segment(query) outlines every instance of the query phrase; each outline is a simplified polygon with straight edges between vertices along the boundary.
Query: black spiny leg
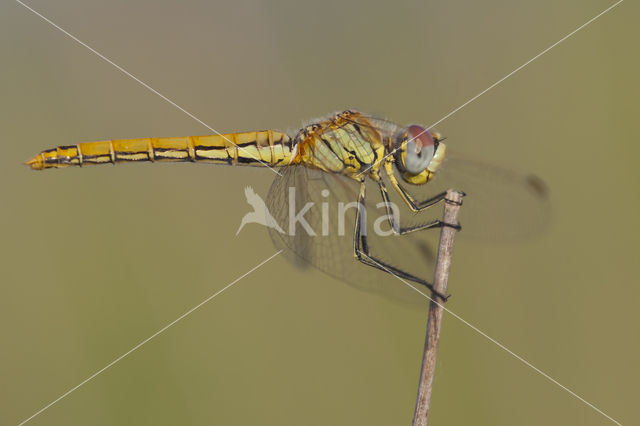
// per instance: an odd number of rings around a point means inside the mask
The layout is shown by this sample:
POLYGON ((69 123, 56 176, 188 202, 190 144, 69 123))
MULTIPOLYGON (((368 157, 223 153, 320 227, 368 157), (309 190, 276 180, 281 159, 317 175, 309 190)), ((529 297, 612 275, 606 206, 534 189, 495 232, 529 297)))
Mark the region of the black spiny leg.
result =
MULTIPOLYGON (((391 208, 392 205, 390 201, 387 189, 382 179, 378 179, 378 183, 382 198, 386 209, 389 222, 394 233, 402 235, 421 230, 435 228, 439 228, 445 226, 451 227, 457 230, 461 229, 460 224, 449 224, 437 219, 427 223, 410 227, 401 227, 399 223, 396 223, 396 219, 391 208)), ((431 206, 441 201, 446 192, 429 199, 423 203, 430 203, 421 209, 421 210, 431 206)))
POLYGON ((366 232, 366 214, 364 202, 365 200, 365 190, 366 186, 364 180, 361 183, 356 215, 354 239, 354 253, 356 258, 363 263, 396 276, 425 286, 434 294, 446 301, 449 297, 434 290, 432 284, 420 278, 405 272, 370 255, 366 232), (363 225, 365 228, 364 234, 362 230, 363 225))
MULTIPOLYGON (((399 183, 393 171, 392 159, 388 159, 384 166, 386 174, 387 174, 393 187, 399 194, 410 209, 414 212, 419 212, 428 208, 444 200, 446 196, 446 191, 438 194, 426 200, 420 201, 416 201, 399 183)), ((382 183, 380 179, 378 183, 382 183)))

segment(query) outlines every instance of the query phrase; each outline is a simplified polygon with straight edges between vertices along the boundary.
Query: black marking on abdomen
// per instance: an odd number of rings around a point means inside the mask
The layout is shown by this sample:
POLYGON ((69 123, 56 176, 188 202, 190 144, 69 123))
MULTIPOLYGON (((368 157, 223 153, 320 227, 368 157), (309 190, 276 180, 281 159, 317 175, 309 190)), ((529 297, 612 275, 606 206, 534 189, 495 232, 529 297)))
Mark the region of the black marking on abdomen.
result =
POLYGON ((223 146, 219 146, 201 145, 194 145, 194 150, 211 151, 222 150, 226 150, 227 148, 223 146))
POLYGON ((188 155, 188 150, 186 149, 166 148, 154 148, 154 150, 156 153, 175 152, 179 152, 184 153, 188 155))
POLYGON ((255 140, 253 141, 252 141, 241 143, 234 144, 235 146, 241 148, 241 147, 254 146, 259 147, 255 140))
POLYGON ((238 157, 237 161, 239 162, 237 163, 246 163, 246 164, 259 162, 262 163, 262 160, 260 159, 249 157, 238 157))

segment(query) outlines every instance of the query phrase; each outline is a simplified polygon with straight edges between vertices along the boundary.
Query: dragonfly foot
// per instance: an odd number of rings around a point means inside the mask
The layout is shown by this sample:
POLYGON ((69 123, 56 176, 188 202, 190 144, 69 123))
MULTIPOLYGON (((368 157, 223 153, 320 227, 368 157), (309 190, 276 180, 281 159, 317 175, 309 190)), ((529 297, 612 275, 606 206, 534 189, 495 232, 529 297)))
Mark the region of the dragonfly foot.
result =
POLYGON ((442 227, 449 227, 459 231, 463 228, 462 227, 459 223, 455 224, 448 223, 440 221, 439 220, 437 226, 442 227))
MULTIPOLYGON (((462 201, 457 201, 451 200, 447 198, 444 199, 445 203, 452 205, 460 206, 462 205, 462 201)), ((467 195, 465 193, 461 193, 463 197, 467 195)))

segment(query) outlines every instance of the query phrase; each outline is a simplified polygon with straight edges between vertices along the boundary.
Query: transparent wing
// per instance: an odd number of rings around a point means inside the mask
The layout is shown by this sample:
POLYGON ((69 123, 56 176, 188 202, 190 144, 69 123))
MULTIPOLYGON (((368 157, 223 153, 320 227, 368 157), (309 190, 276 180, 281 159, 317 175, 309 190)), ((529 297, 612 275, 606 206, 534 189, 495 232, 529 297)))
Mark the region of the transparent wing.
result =
POLYGON ((405 189, 418 199, 427 199, 435 194, 448 189, 460 190, 466 193, 463 207, 460 212, 460 222, 464 228, 459 237, 479 239, 487 241, 515 241, 531 238, 544 232, 551 220, 551 207, 549 199, 549 192, 543 180, 534 175, 520 172, 501 166, 478 160, 465 157, 448 149, 444 163, 432 181, 425 185, 419 186, 404 184, 405 189))
MULTIPOLYGON (((269 210, 284 232, 270 228, 270 236, 277 247, 285 249, 289 254, 288 258, 299 267, 313 266, 359 289, 372 292, 415 307, 424 307, 427 300, 396 278, 384 272, 361 263, 354 257, 354 229, 359 183, 351 179, 300 166, 290 166, 281 170, 282 174, 272 184, 266 201, 269 210), (304 221, 296 221, 296 215, 304 221)), ((370 182, 367 188, 366 212, 367 216, 367 228, 371 254, 395 266, 429 281, 432 276, 439 230, 431 230, 412 235, 398 236, 393 234, 386 218, 387 214, 383 206, 377 206, 382 200, 376 184, 370 182)), ((419 284, 411 283, 418 288, 419 284)))
MULTIPOLYGON (((552 212, 549 200, 549 192, 543 180, 534 175, 517 171, 511 168, 464 156, 448 148, 444 163, 432 181, 425 185, 419 186, 404 184, 405 189, 419 200, 425 200, 447 189, 463 190, 467 195, 460 213, 460 221, 464 229, 459 237, 466 238, 481 239, 487 241, 515 241, 531 238, 544 232, 551 220, 552 212)), ((398 127, 394 122, 378 117, 366 116, 367 121, 375 128, 384 134, 391 135, 398 127)), ((417 225, 423 222, 424 217, 414 217, 403 215, 410 225, 417 225)))
MULTIPOLYGON (((276 246, 286 250, 291 261, 301 267, 313 266, 362 290, 372 291, 415 306, 424 306, 426 300, 397 278, 359 262, 354 255, 354 229, 359 183, 351 179, 298 165, 285 167, 271 186, 266 205, 281 229, 270 228, 270 235, 276 246)), ((447 189, 456 189, 468 193, 459 217, 464 230, 458 235, 462 238, 469 237, 493 241, 510 241, 529 238, 543 232, 549 223, 551 215, 547 189, 543 181, 537 177, 474 159, 466 158, 448 150, 445 162, 432 181, 424 185, 402 184, 418 201, 426 200, 447 189)), ((400 236, 391 233, 378 185, 370 181, 367 187, 366 207, 367 223, 366 229, 372 256, 407 273, 430 282, 433 276, 439 230, 435 228, 400 236)), ((441 218, 442 208, 440 204, 419 213, 410 212, 385 176, 385 182, 402 227, 422 225, 441 218)), ((385 120, 366 117, 370 126, 391 135, 397 125, 385 120)))

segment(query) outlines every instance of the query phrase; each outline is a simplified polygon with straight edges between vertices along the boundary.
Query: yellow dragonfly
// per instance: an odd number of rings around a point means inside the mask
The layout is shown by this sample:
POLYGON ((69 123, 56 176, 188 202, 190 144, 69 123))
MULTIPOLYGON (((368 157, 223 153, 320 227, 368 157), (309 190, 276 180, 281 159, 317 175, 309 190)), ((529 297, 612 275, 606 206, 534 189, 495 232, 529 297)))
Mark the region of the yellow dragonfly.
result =
POLYGON ((417 231, 448 226, 459 228, 459 224, 448 224, 423 213, 444 200, 445 190, 450 187, 470 192, 469 186, 480 189, 478 198, 483 200, 470 214, 480 233, 499 234, 509 236, 537 232, 546 220, 546 191, 540 179, 472 160, 449 158, 445 164, 446 147, 440 134, 418 125, 404 126, 352 110, 347 110, 303 127, 293 138, 280 131, 268 130, 202 136, 128 139, 81 143, 44 150, 25 163, 35 170, 126 162, 199 162, 240 166, 266 166, 280 170, 267 196, 265 205, 276 224, 269 231, 277 246, 290 249, 294 258, 313 265, 328 273, 360 287, 371 278, 352 268, 345 259, 354 258, 363 264, 424 286, 433 290, 429 281, 423 278, 425 259, 433 258, 433 249, 416 239, 401 241, 390 236, 413 234, 417 231), (376 205, 366 198, 367 186, 374 186, 381 202, 376 205), (375 223, 376 233, 366 232, 371 224, 366 215, 376 211, 382 214, 375 223), (409 214, 401 219, 395 199, 400 199, 409 214), (352 225, 351 233, 344 230, 347 217, 352 225), (329 225, 338 227, 330 232, 329 225), (391 196, 388 186, 395 190, 391 196))

